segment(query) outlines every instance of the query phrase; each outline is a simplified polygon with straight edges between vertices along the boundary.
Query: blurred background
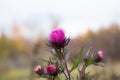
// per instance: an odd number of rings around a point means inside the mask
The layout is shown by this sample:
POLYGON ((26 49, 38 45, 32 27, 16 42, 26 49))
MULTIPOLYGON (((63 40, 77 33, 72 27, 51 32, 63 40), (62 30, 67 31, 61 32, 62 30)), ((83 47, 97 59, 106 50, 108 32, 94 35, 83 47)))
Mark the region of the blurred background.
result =
MULTIPOLYGON (((81 46, 84 46, 85 51, 84 52, 85 54, 87 49, 91 46, 96 50, 102 50, 104 51, 106 56, 105 60, 105 64, 104 67, 100 67, 92 66, 87 70, 92 72, 90 73, 93 74, 97 73, 95 77, 95 80, 120 80, 120 46, 120 4, 119 6, 120 1, 118 0, 0 0, 0 80, 42 80, 38 78, 35 78, 33 71, 34 66, 38 64, 42 64, 42 62, 38 59, 41 58, 41 57, 47 59, 51 54, 48 52, 46 44, 49 38, 49 35, 50 31, 56 28, 63 28, 65 31, 67 37, 71 37, 71 41, 69 45, 70 51, 70 55, 72 58, 76 58, 77 54, 79 51, 81 46)), ((70 58, 69 61, 71 61, 70 58)))

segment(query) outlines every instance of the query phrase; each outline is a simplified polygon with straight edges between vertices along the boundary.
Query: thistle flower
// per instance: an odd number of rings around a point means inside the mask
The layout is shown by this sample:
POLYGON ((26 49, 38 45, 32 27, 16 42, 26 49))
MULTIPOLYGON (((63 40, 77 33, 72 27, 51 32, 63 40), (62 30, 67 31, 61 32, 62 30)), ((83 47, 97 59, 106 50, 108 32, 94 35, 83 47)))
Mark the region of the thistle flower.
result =
POLYGON ((65 40, 65 34, 63 30, 61 29, 56 29, 52 31, 50 35, 50 41, 53 43, 60 44, 64 42, 65 40))
POLYGON ((39 65, 34 68, 34 72, 40 76, 44 73, 44 71, 40 65, 39 65))
POLYGON ((57 29, 53 30, 50 34, 50 44, 49 42, 48 46, 54 48, 55 49, 59 49, 64 48, 67 44, 68 46, 69 40, 70 42, 70 39, 65 37, 65 32, 61 29, 57 29))
POLYGON ((56 75, 57 71, 57 67, 54 65, 52 64, 46 67, 46 72, 50 75, 56 75))

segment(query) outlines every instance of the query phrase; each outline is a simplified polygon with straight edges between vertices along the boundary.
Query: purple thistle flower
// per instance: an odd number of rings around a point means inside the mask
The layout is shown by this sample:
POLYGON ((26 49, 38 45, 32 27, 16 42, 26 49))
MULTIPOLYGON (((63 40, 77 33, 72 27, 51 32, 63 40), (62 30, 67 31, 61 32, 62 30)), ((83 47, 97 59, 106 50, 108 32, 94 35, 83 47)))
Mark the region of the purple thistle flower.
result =
POLYGON ((65 40, 65 34, 63 30, 61 29, 56 29, 52 31, 50 35, 50 41, 53 43, 60 44, 64 42, 65 40))
POLYGON ((64 31, 62 30, 64 29, 57 29, 53 30, 50 34, 50 41, 48 45, 47 43, 48 46, 54 48, 55 49, 59 49, 63 48, 68 45, 68 44, 70 40, 70 38, 66 38, 65 35, 64 31))

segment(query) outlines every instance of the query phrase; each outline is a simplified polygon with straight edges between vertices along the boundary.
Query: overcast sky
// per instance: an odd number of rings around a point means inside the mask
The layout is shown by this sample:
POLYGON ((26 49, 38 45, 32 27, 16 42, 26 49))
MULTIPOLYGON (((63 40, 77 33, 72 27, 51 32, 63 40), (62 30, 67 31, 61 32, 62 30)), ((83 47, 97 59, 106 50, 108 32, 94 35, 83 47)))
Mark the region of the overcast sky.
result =
POLYGON ((59 26, 65 29, 67 35, 74 37, 85 32, 89 29, 96 31, 102 26, 106 26, 106 27, 113 23, 115 23, 120 24, 120 0, 0 0, 0 31, 4 30, 9 35, 12 24, 15 22, 20 25, 21 25, 20 29, 23 31, 23 35, 27 36, 31 36, 31 31, 33 32, 32 36, 34 36, 36 34, 45 34, 45 35, 49 33, 51 29, 52 21, 54 20, 58 20, 59 22, 59 26), (30 27, 29 29, 24 27, 26 25, 24 24, 30 25, 30 27))

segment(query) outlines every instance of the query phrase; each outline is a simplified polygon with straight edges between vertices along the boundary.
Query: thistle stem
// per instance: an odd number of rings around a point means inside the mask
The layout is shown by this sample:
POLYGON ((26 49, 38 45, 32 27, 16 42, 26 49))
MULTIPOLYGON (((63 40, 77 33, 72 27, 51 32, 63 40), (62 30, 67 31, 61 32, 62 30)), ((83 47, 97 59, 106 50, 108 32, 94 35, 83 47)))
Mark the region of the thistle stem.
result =
POLYGON ((67 79, 67 80, 71 80, 70 73, 68 69, 68 67, 65 59, 63 55, 63 60, 61 61, 64 66, 65 70, 64 72, 65 76, 67 79))
POLYGON ((70 75, 70 71, 69 73, 68 67, 66 61, 65 62, 65 68, 67 76, 67 79, 70 80, 71 80, 70 75))
POLYGON ((61 63, 62 65, 63 63, 64 69, 64 74, 67 80, 71 80, 70 72, 69 72, 66 60, 63 52, 62 53, 60 49, 60 51, 56 50, 56 52, 59 51, 57 52, 61 54, 59 59, 61 63))

